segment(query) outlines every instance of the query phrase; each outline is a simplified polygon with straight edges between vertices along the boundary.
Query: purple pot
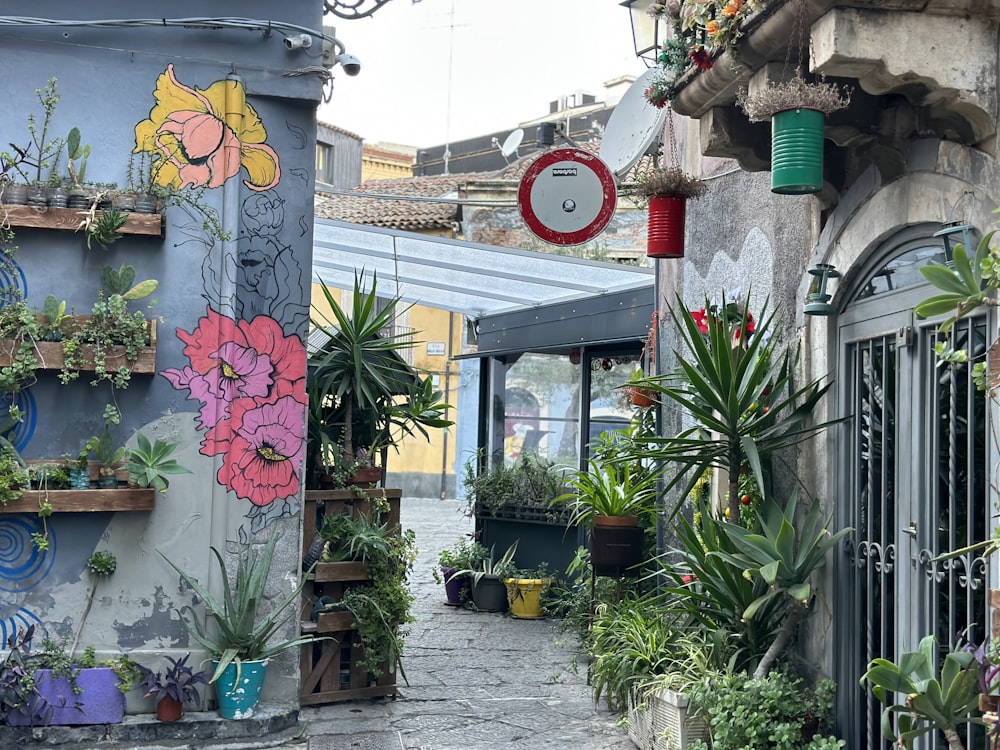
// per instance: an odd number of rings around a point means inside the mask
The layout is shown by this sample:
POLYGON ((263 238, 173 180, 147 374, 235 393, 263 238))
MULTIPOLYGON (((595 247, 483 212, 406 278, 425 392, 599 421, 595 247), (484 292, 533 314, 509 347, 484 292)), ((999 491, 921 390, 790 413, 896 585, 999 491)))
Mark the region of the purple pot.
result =
POLYGON ((110 668, 80 669, 76 682, 80 694, 75 693, 71 684, 65 677, 53 678, 51 670, 35 670, 36 688, 45 700, 39 700, 32 717, 14 713, 8 715, 8 723, 13 726, 46 725, 93 725, 122 723, 125 711, 125 696, 116 688, 117 677, 110 668))
POLYGON ((455 576, 456 568, 442 566, 440 570, 445 583, 445 588, 447 600, 446 603, 455 606, 459 606, 470 600, 471 592, 469 577, 467 575, 455 576))

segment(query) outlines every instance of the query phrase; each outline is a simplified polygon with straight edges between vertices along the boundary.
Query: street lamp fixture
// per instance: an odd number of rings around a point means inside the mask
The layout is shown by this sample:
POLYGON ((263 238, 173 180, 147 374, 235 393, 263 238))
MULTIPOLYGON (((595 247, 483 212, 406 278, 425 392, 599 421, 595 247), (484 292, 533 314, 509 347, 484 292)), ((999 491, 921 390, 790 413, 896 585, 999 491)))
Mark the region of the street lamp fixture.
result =
POLYGON ((621 5, 630 10, 632 32, 636 56, 644 61, 648 67, 656 66, 661 45, 665 42, 665 30, 661 26, 659 18, 649 14, 648 10, 650 6, 654 4, 651 0, 625 0, 621 5))
POLYGON ((933 237, 940 237, 943 243, 946 261, 946 265, 953 266, 953 260, 954 244, 960 244, 955 241, 960 239, 960 243, 970 257, 976 252, 976 244, 972 233, 976 231, 974 226, 956 221, 943 223, 942 229, 934 233, 933 237))
POLYGON ((804 313, 812 315, 830 316, 837 314, 837 309, 829 302, 832 297, 827 291, 828 280, 838 278, 842 275, 830 264, 820 263, 808 269, 808 273, 814 277, 813 281, 807 296, 807 300, 804 306, 804 313))

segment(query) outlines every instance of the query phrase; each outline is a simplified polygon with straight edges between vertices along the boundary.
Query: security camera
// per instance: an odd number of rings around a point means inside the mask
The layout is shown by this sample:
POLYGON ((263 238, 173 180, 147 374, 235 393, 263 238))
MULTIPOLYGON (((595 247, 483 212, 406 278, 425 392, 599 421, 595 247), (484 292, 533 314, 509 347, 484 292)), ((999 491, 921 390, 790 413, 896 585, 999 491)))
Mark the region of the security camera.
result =
POLYGON ((349 76, 357 76, 361 70, 361 62, 356 56, 346 53, 339 55, 339 61, 345 73, 349 76))
POLYGON ((312 43, 312 37, 306 34, 301 34, 284 37, 283 42, 288 50, 292 50, 311 47, 312 43))

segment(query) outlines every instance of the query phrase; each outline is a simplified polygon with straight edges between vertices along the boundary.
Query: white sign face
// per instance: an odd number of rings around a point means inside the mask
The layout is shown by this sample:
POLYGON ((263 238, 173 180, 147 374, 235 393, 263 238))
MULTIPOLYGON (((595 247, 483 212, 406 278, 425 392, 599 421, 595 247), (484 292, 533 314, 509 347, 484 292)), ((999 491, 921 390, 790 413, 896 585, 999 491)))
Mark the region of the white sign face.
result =
POLYGON ((427 342, 426 347, 426 354, 429 356, 442 356, 446 354, 446 344, 443 342, 427 342))
POLYGON ((617 192, 611 171, 595 156, 579 149, 561 149, 544 154, 529 166, 520 184, 518 198, 519 210, 527 226, 535 235, 552 244, 565 245, 581 244, 592 239, 606 227, 614 213, 617 192))

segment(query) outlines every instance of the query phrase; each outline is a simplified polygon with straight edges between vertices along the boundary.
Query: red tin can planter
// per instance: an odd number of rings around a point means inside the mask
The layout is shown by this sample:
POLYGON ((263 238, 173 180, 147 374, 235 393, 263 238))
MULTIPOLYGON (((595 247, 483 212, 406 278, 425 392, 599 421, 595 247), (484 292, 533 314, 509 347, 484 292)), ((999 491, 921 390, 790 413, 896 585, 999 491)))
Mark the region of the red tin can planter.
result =
POLYGON ((647 256, 655 258, 684 258, 686 198, 671 196, 652 196, 649 201, 648 218, 647 256))

